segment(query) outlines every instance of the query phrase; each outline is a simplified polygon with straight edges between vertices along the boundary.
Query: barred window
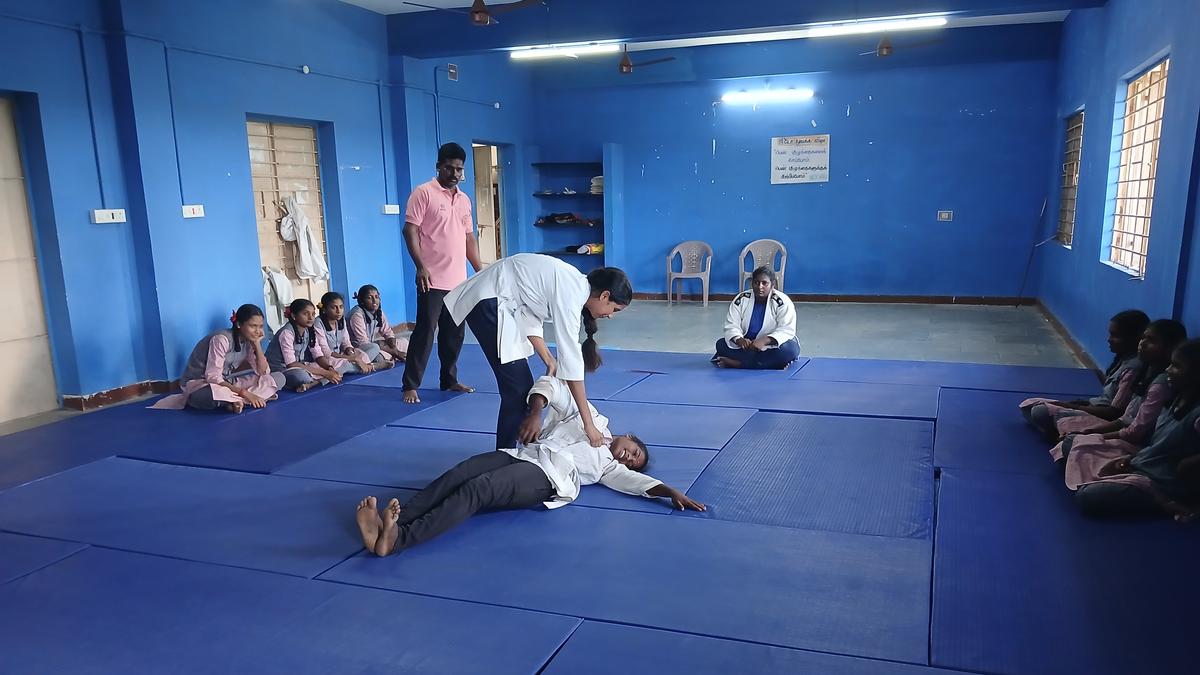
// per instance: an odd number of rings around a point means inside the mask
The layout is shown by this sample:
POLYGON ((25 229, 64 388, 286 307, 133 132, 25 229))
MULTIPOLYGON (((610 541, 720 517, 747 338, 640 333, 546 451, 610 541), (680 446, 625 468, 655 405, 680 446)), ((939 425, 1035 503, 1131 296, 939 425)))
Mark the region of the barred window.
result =
POLYGON ((1145 273, 1158 154, 1161 132, 1169 63, 1169 59, 1160 62, 1128 84, 1124 106, 1119 169, 1117 177, 1115 210, 1111 228, 1109 259, 1113 264, 1139 275, 1145 273))

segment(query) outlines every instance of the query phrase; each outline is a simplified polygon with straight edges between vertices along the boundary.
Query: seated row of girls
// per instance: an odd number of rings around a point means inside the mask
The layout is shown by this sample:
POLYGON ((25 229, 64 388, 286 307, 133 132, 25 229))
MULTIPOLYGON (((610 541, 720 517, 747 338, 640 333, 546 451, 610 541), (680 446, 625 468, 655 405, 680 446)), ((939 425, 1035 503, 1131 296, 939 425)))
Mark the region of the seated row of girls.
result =
POLYGON ((1042 399, 1030 399, 1021 403, 1021 410, 1028 422, 1055 443, 1061 434, 1056 430, 1056 417, 1082 412, 1107 420, 1112 420, 1120 417, 1129 401, 1128 375, 1139 368, 1138 351, 1140 339, 1150 322, 1149 316, 1139 310, 1126 310, 1115 315, 1109 320, 1107 341, 1114 358, 1106 370, 1101 392, 1097 395, 1088 399, 1065 401, 1042 399), (1126 387, 1122 390, 1121 383, 1126 381, 1126 387))
POLYGON ((366 285, 354 296, 359 302, 346 318, 344 298, 338 292, 328 292, 322 297, 319 309, 306 299, 297 299, 286 309, 287 323, 277 331, 267 350, 267 359, 272 372, 283 372, 286 388, 302 392, 319 385, 340 383, 343 374, 368 374, 377 369, 387 369, 405 358, 404 345, 395 336, 382 311, 380 295, 374 286, 366 285))
POLYGON ((1050 450, 1051 457, 1064 465, 1066 486, 1074 492, 1083 513, 1096 517, 1137 516, 1168 513, 1189 520, 1200 502, 1200 405, 1200 341, 1186 342, 1186 329, 1177 321, 1166 319, 1148 324, 1138 345, 1137 364, 1122 376, 1114 400, 1127 399, 1122 415, 1111 421, 1080 410, 1055 414, 1055 426, 1061 440, 1050 450))
POLYGON ((152 407, 178 409, 189 407, 205 410, 221 409, 239 414, 247 403, 255 408, 264 407, 283 388, 304 391, 318 384, 340 381, 342 374, 353 372, 367 373, 388 368, 405 357, 405 340, 394 335, 382 310, 378 289, 367 284, 354 296, 360 300, 348 318, 344 314, 345 301, 339 293, 331 292, 323 295, 319 318, 315 307, 306 299, 295 300, 287 310, 288 322, 275 334, 266 350, 262 349, 265 327, 262 309, 252 304, 243 305, 230 316, 230 327, 211 332, 193 348, 181 379, 181 393, 166 397, 152 407))

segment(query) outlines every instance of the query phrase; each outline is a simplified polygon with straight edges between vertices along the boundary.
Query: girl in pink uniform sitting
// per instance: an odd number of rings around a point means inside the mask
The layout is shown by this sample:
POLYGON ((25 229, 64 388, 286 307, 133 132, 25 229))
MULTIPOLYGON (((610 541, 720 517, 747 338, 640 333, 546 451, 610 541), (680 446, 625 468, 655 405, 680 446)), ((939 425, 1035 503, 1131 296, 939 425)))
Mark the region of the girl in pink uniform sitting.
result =
POLYGON ((283 374, 286 388, 302 392, 319 385, 340 383, 342 375, 354 367, 349 361, 332 356, 322 333, 314 327, 317 315, 315 306, 308 300, 301 298, 292 302, 286 313, 288 321, 274 336, 267 350, 266 357, 272 371, 283 374))
POLYGON ((152 407, 162 409, 180 409, 188 407, 204 410, 222 409, 232 413, 241 413, 246 403, 255 408, 261 408, 277 397, 276 391, 285 384, 283 375, 271 371, 261 346, 264 330, 263 311, 253 304, 244 304, 230 316, 230 328, 214 331, 200 341, 191 352, 184 372, 180 378, 182 393, 166 397, 152 407))
POLYGON ((354 367, 353 372, 365 374, 373 372, 372 357, 352 345, 346 320, 344 316, 344 297, 339 293, 331 291, 324 294, 318 306, 320 316, 316 326, 324 338, 331 351, 338 356, 350 361, 354 367))
POLYGON ((346 317, 352 345, 361 350, 371 357, 376 368, 390 368, 397 362, 404 362, 406 358, 407 340, 402 338, 396 338, 382 309, 381 295, 375 286, 368 284, 361 287, 353 297, 358 303, 346 317))

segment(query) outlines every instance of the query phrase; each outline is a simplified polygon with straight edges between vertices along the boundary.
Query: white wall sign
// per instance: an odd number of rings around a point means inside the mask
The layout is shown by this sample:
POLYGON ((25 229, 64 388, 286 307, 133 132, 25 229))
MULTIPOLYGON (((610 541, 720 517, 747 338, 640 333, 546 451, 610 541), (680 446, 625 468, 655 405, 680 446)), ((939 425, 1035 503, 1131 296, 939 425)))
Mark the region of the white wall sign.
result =
POLYGON ((771 151, 771 184, 781 184, 829 182, 829 165, 830 135, 816 135, 773 137, 771 151))

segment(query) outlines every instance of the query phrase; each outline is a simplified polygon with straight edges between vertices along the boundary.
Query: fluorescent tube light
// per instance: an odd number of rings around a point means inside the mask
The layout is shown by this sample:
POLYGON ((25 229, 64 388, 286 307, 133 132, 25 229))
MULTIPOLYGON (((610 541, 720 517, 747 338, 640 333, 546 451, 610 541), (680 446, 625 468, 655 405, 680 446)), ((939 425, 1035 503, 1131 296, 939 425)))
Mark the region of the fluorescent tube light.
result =
POLYGON ((812 89, 764 89, 762 90, 729 92, 720 97, 723 102, 731 104, 752 104, 805 101, 810 99, 815 95, 812 89))
POLYGON ((911 30, 929 29, 942 27, 947 24, 947 19, 943 16, 933 16, 931 17, 894 18, 869 19, 814 25, 803 30, 805 37, 816 38, 911 30))
POLYGON ((561 57, 575 58, 579 56, 615 53, 619 51, 620 47, 617 43, 604 44, 589 43, 587 44, 565 45, 550 45, 521 48, 510 52, 510 58, 516 60, 561 57))

